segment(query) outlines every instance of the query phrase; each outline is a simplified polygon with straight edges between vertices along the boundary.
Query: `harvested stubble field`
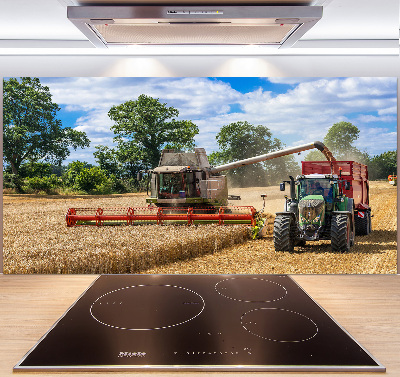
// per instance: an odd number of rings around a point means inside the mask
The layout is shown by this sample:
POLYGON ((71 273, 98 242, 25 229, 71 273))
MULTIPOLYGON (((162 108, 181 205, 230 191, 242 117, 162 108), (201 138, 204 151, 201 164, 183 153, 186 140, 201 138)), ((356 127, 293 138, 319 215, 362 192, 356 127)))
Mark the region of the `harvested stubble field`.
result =
MULTIPOLYGON (((187 226, 156 225, 103 227, 82 227, 66 228, 65 211, 70 207, 121 207, 144 206, 144 194, 115 195, 104 197, 64 197, 60 196, 44 197, 28 195, 4 195, 3 201, 4 221, 4 273, 206 273, 210 274, 219 273, 227 274, 234 273, 264 274, 273 273, 396 273, 396 259, 397 253, 396 188, 385 182, 371 182, 371 198, 373 231, 370 235, 356 238, 356 245, 348 254, 331 253, 329 241, 310 243, 292 253, 274 251, 272 236, 273 215, 269 215, 269 234, 264 239, 250 240, 248 227, 242 226, 219 226, 215 225, 187 226)), ((232 189, 230 193, 242 195, 243 200, 231 204, 253 205, 258 209, 262 208, 261 192, 268 195, 265 212, 270 214, 283 209, 282 193, 276 187, 247 189, 232 189)))

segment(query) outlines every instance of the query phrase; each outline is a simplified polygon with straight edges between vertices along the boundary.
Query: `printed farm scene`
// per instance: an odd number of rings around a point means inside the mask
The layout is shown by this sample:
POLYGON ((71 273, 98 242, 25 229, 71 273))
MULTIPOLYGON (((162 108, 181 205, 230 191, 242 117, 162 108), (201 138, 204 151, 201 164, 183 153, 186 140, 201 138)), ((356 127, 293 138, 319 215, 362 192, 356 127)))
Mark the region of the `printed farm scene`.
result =
POLYGON ((3 79, 3 273, 14 274, 36 273, 107 274, 133 273, 148 274, 294 274, 300 273, 371 274, 397 273, 397 78, 312 78, 190 77, 182 78, 53 78, 17 77, 3 79))

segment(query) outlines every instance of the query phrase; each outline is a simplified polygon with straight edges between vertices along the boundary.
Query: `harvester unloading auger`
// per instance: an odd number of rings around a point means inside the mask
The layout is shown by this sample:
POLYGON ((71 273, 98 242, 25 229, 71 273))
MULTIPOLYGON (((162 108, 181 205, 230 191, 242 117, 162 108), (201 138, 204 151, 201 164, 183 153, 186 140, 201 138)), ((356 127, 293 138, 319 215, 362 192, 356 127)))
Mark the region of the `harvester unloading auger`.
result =
MULTIPOLYGON (((224 171, 316 148, 321 151, 330 162, 336 161, 332 154, 323 143, 317 141, 311 143, 278 151, 214 167, 210 166, 205 150, 201 148, 195 148, 195 152, 176 152, 172 150, 163 150, 158 167, 148 172, 151 176, 150 182, 151 196, 145 200, 149 204, 145 207, 111 208, 69 208, 66 217, 67 226, 92 225, 96 226, 122 224, 131 225, 138 224, 155 223, 159 224, 168 223, 202 224, 207 223, 232 224, 248 224, 255 225, 257 212, 253 206, 228 206, 227 176, 219 174, 224 171)), ((142 179, 142 174, 138 173, 138 179, 142 179)))

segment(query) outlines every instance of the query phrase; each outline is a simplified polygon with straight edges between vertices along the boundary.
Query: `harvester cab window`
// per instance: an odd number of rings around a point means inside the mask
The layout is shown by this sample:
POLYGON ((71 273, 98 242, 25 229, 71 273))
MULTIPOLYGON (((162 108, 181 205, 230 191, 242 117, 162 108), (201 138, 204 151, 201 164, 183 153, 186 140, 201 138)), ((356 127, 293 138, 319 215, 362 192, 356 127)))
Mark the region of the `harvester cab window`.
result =
POLYGON ((173 198, 179 198, 181 192, 185 190, 182 174, 180 173, 161 173, 159 176, 159 198, 166 198, 164 199, 173 198))
MULTIPOLYGON (((193 197, 200 196, 199 193, 198 187, 196 187, 196 177, 194 172, 188 172, 184 173, 163 173, 159 174, 159 193, 158 197, 163 199, 178 198, 193 197)), ((198 181, 197 186, 199 186, 198 181)))
POLYGON ((186 190, 186 196, 189 197, 195 197, 199 195, 196 195, 196 182, 195 173, 193 172, 188 172, 185 174, 186 190))

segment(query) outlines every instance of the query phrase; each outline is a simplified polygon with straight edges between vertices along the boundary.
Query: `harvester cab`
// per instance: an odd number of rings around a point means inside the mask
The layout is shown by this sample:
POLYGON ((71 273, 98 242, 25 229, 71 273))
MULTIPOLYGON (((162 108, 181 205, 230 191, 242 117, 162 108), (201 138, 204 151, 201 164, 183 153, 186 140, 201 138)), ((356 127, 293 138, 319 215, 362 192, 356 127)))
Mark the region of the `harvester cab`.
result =
POLYGON ((161 156, 159 164, 155 169, 149 171, 150 177, 150 197, 146 199, 146 203, 164 207, 197 207, 211 206, 218 207, 227 205, 228 199, 227 181, 224 175, 210 173, 210 165, 204 148, 195 148, 195 152, 178 152, 174 150, 168 149, 163 150, 161 156))

